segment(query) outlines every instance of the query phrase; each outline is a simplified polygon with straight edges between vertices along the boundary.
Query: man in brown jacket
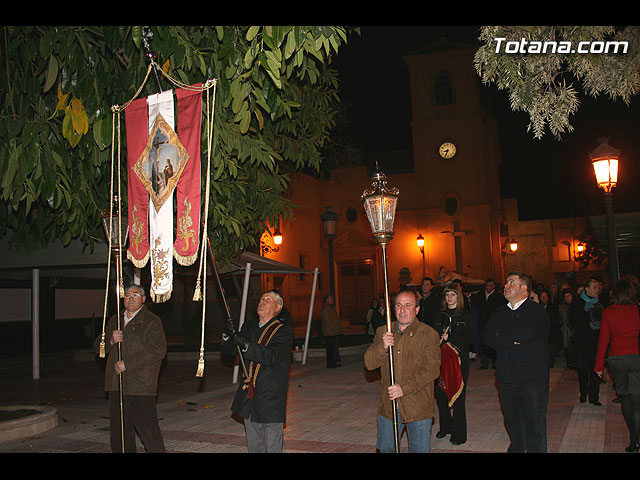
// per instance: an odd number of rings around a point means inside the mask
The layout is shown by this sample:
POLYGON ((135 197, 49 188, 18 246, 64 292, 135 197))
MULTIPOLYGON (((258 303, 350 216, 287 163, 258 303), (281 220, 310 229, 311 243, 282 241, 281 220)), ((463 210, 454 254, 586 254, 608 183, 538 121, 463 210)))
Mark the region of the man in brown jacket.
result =
MULTIPOLYGON (((125 289, 124 310, 121 317, 119 330, 116 315, 110 318, 105 330, 105 345, 107 356, 105 372, 105 390, 109 395, 109 404, 112 452, 118 453, 122 452, 119 387, 119 374, 122 374, 123 392, 124 446, 125 452, 136 452, 135 430, 137 431, 147 452, 165 453, 165 446, 158 423, 156 404, 158 377, 162 361, 166 354, 166 338, 160 318, 148 310, 144 303, 146 299, 144 289, 136 284, 125 289), (117 346, 120 342, 122 360, 118 360, 117 346)), ((96 346, 100 341, 98 337, 96 346)))
POLYGON ((419 308, 417 294, 411 290, 403 290, 396 295, 394 303, 396 322, 392 323, 391 332, 387 332, 386 324, 378 328, 372 344, 365 353, 364 359, 366 368, 372 370, 381 367, 381 386, 378 407, 377 430, 377 448, 383 453, 395 451, 393 428, 392 400, 396 399, 399 436, 406 424, 409 443, 409 448, 412 453, 426 453, 430 451, 430 438, 432 419, 435 413, 434 402, 434 382, 440 375, 440 359, 439 336, 433 328, 417 320, 419 308), (395 384, 391 385, 390 378, 389 353, 390 349, 393 353, 395 384))

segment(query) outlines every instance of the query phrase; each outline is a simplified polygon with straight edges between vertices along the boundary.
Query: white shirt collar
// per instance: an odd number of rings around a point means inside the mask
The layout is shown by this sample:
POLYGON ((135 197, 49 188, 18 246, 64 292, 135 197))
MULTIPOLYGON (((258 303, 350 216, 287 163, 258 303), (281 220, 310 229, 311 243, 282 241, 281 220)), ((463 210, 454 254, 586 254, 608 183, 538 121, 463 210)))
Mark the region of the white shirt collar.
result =
POLYGON ((516 305, 512 305, 510 302, 507 304, 512 310, 516 310, 523 302, 527 300, 527 298, 525 298, 523 299, 515 304, 516 305))
POLYGON ((142 305, 140 308, 131 314, 126 310, 124 312, 124 317, 125 327, 128 323, 128 322, 132 320, 142 308, 142 305))

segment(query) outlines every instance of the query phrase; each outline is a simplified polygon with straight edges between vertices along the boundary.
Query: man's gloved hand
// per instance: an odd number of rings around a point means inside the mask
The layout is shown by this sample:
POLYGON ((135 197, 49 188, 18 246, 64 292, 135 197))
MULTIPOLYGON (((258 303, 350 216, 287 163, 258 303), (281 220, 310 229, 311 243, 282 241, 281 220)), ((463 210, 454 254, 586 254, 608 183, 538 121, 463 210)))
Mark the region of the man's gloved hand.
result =
POLYGON ((235 335, 232 340, 234 345, 239 346, 242 352, 246 352, 249 342, 247 339, 238 335, 235 335))
POLYGON ((225 333, 230 337, 232 337, 237 334, 234 323, 232 318, 228 318, 225 323, 225 333))
POLYGON ((221 336, 221 342, 224 346, 235 337, 237 333, 234 326, 233 319, 230 318, 226 320, 221 336))

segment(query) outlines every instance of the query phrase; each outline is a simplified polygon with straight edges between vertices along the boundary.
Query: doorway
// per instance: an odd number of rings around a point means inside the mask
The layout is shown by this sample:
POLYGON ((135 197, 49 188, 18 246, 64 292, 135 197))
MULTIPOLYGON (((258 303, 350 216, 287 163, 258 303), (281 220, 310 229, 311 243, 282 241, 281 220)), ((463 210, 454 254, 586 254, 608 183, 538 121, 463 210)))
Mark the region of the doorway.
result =
POLYGON ((350 324, 355 325, 360 325, 366 323, 366 315, 372 299, 375 295, 374 291, 373 268, 374 263, 371 258, 359 260, 338 262, 338 288, 340 308, 340 315, 342 319, 348 319, 350 324))

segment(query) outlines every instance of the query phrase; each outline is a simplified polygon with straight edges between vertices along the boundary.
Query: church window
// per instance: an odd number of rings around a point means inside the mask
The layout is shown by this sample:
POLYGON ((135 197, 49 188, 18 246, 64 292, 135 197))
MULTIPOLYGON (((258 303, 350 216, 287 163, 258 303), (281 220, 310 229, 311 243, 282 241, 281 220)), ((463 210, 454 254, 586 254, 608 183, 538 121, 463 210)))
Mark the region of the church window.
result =
POLYGON ((454 92, 450 76, 448 72, 440 72, 436 74, 434 81, 434 101, 435 105, 445 105, 454 104, 454 92))

